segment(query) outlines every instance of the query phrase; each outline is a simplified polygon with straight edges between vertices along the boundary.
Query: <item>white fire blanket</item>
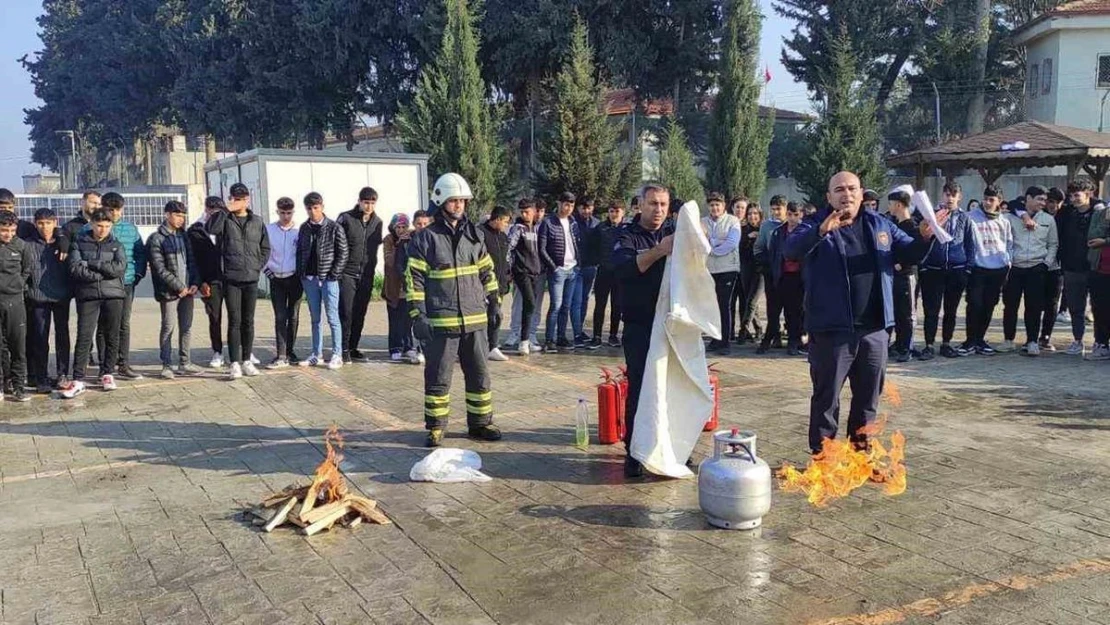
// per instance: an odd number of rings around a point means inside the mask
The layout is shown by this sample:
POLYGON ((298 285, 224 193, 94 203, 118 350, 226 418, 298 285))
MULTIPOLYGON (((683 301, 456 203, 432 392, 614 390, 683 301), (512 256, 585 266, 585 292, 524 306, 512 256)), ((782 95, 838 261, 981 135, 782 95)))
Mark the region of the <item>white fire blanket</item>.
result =
POLYGON ((713 403, 702 333, 716 339, 721 339, 721 320, 716 301, 714 281, 705 264, 711 248, 699 222, 699 210, 696 202, 687 202, 679 211, 672 254, 667 258, 655 314, 643 383, 636 414, 630 454, 653 473, 678 478, 694 475, 685 465, 705 424, 711 416, 713 403))

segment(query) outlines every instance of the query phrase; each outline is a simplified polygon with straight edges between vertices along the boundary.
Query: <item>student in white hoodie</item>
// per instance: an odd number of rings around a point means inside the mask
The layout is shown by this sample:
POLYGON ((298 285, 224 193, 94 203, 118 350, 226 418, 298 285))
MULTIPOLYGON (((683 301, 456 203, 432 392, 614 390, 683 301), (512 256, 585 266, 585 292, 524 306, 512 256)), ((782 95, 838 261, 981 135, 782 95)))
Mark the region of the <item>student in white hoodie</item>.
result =
MULTIPOLYGON (((1031 186, 1026 190, 1024 198, 1024 215, 1019 216, 1020 210, 1015 210, 1004 215, 1013 234, 1013 249, 1011 259, 1011 268, 1003 292, 1003 322, 1004 342, 998 351, 1009 352, 1015 349, 1014 339, 1016 335, 1018 307, 1024 299, 1024 318, 1026 338, 1022 352, 1030 356, 1039 356, 1040 348, 1038 342, 1046 292, 1045 285, 1049 271, 1056 261, 1059 242, 1055 219, 1043 210, 1047 197, 1047 190, 1039 186, 1031 186), (1033 229, 1027 227, 1026 217, 1032 220, 1033 229)), ((1010 206, 1021 206, 1022 200, 1015 200, 1010 206)))
POLYGON ((707 267, 715 282, 716 295, 720 314, 722 340, 712 339, 707 349, 724 355, 730 352, 730 339, 733 335, 733 316, 730 311, 733 292, 737 284, 740 268, 739 246, 741 238, 741 222, 737 217, 727 213, 725 197, 721 193, 711 192, 707 199, 709 215, 702 219, 702 226, 706 233, 711 249, 707 262, 707 267))
POLYGON ((1010 269, 1013 247, 1013 231, 1010 223, 1001 214, 1002 199, 1000 191, 992 185, 985 189, 982 207, 971 211, 969 217, 971 226, 967 243, 970 247, 968 257, 970 272, 967 291, 967 338, 961 348, 968 353, 992 355, 997 351, 984 339, 1010 269))
POLYGON ((267 366, 271 369, 278 369, 297 364, 299 360, 294 351, 299 320, 299 310, 303 292, 301 281, 296 272, 296 254, 299 229, 293 220, 295 204, 291 198, 283 197, 277 201, 278 221, 267 224, 267 232, 271 245, 269 259, 263 270, 269 280, 271 303, 273 307, 275 320, 276 356, 267 366))

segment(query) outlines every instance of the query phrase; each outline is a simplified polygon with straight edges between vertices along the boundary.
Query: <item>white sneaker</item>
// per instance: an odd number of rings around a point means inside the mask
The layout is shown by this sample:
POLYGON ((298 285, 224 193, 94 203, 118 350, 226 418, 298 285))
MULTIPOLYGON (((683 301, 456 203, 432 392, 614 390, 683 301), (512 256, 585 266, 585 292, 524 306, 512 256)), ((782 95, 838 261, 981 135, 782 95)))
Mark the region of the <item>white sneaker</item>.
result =
POLYGON ((160 377, 163 379, 171 380, 175 378, 175 374, 172 368, 167 366, 164 366, 161 371, 160 377))
POLYGON ((1084 346, 1082 342, 1077 340, 1072 342, 1066 350, 1066 354, 1071 355, 1077 355, 1082 356, 1084 352, 1084 346))
POLYGON ((529 356, 531 351, 529 342, 525 341, 520 343, 517 349, 518 353, 523 356, 529 356))
POLYGON ((502 362, 510 360, 499 348, 494 348, 489 352, 488 356, 488 360, 502 362))
POLYGON ((115 391, 118 387, 112 375, 108 374, 101 376, 101 383, 103 391, 115 391))
POLYGON ((208 366, 215 369, 222 368, 224 365, 224 360, 221 352, 215 352, 208 366))
POLYGON ((71 383, 65 388, 61 390, 61 396, 66 399, 71 399, 85 392, 86 386, 84 382, 79 380, 69 382, 71 383))
POLYGON ((251 377, 258 376, 260 373, 256 366, 254 362, 248 361, 242 365, 242 373, 246 376, 251 377))
POLYGON ((297 366, 305 367, 318 366, 320 363, 320 357, 314 354, 299 362, 297 366))
POLYGON ((1016 347, 1014 341, 1010 340, 1005 340, 1000 346, 996 348, 996 351, 1006 353, 1015 351, 1016 347))
POLYGON ((1064 310, 1058 314, 1056 319, 1057 323, 1068 324, 1071 322, 1070 311, 1064 310))
POLYGON ((1101 361, 1110 360, 1110 348, 1105 345, 1098 345, 1096 344, 1088 355, 1086 359, 1092 361, 1101 361))
POLYGON ((1030 341, 1026 344, 1023 351, 1026 355, 1031 356, 1040 356, 1040 349, 1039 345, 1035 342, 1030 341))
POLYGON ((243 375, 242 366, 238 363, 232 363, 230 366, 229 379, 234 380, 240 379, 243 375))
POLYGON ((338 354, 333 354, 332 358, 328 362, 326 367, 330 370, 339 370, 343 365, 342 355, 338 354))
POLYGON ((425 365, 426 361, 425 355, 421 352, 417 352, 417 360, 416 364, 421 365, 425 365))
POLYGON ((390 353, 390 358, 391 362, 402 362, 406 357, 402 353, 398 352, 390 353))
POLYGON ((529 345, 530 353, 541 353, 543 350, 543 346, 535 341, 529 341, 529 345))
POLYGON ((414 349, 410 349, 409 351, 405 352, 404 357, 410 364, 422 364, 423 361, 421 357, 422 356, 418 351, 414 349))
POLYGON ((1085 314, 1085 320, 1087 324, 1091 324, 1094 323, 1094 319, 1092 311, 1088 309, 1085 314))
POLYGON ((250 354, 249 359, 250 364, 257 365, 261 363, 261 361, 255 357, 254 353, 250 354))

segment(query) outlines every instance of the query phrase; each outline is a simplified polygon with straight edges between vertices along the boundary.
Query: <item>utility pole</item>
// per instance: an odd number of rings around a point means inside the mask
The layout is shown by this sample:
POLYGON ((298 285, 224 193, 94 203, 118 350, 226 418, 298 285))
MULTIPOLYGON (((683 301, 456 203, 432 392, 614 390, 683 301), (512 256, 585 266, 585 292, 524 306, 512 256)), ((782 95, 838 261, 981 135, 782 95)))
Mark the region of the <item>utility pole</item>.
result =
POLYGON ((935 82, 932 82, 932 88, 934 92, 935 104, 934 108, 936 141, 938 145, 941 143, 941 124, 940 101, 939 93, 936 86, 935 82))
POLYGON ((1110 97, 1110 88, 1104 94, 1101 99, 1100 108, 1100 121, 1098 131, 1103 133, 1104 129, 1104 118, 1105 108, 1107 101, 1108 97, 1110 97))

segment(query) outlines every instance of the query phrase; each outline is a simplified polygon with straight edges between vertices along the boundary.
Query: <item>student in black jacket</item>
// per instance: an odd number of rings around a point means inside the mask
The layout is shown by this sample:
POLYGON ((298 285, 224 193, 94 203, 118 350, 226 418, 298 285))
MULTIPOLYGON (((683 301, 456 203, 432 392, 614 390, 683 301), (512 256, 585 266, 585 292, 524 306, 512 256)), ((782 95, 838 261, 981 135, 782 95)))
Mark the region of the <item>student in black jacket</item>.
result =
POLYGON ((340 280, 339 311, 342 332, 343 362, 368 362, 368 358, 358 349, 362 334, 375 277, 379 250, 383 240, 383 222, 375 212, 378 193, 371 187, 360 189, 358 204, 350 210, 341 214, 335 221, 344 232, 348 249, 348 259, 340 280))
POLYGON ((222 328, 224 284, 219 251, 216 246, 216 236, 208 233, 205 224, 212 215, 228 210, 223 199, 217 196, 210 196, 205 199, 204 215, 187 229, 187 236, 193 249, 200 281, 198 293, 201 296, 208 321, 210 344, 213 354, 208 366, 219 370, 224 365, 222 328))
POLYGON ((479 230, 482 235, 494 265, 494 271, 498 284, 498 297, 489 299, 487 313, 488 319, 487 330, 489 346, 489 360, 498 361, 507 361, 508 357, 502 353, 498 346, 499 333, 502 321, 501 303, 508 292, 511 279, 509 257, 509 239, 507 233, 511 216, 510 210, 503 206, 495 206, 488 220, 480 226, 479 230))
POLYGON ((590 241, 591 254, 598 263, 598 267, 594 286, 595 304, 593 316, 593 344, 600 345, 607 304, 609 308, 610 325, 607 344, 611 347, 621 347, 618 331, 621 319, 620 290, 620 283, 616 278, 615 268, 612 260, 614 247, 618 236, 623 228, 624 204, 620 199, 609 203, 607 211, 607 221, 603 221, 591 232, 590 241))
POLYGON ((298 235, 296 261, 297 275, 301 278, 311 317, 312 351, 308 357, 300 362, 301 366, 325 365, 321 325, 324 314, 331 329, 332 347, 332 357, 326 364, 330 370, 340 369, 344 362, 341 323, 339 310, 340 296, 340 278, 348 261, 348 244, 344 230, 334 221, 325 216, 323 198, 319 193, 311 192, 304 197, 304 204, 308 218, 301 224, 298 235))
POLYGON ((13 385, 12 398, 21 402, 29 400, 24 391, 27 374, 26 359, 26 312, 24 295, 32 267, 31 249, 16 235, 18 219, 13 211, 0 211, 0 347, 8 351, 10 360, 9 371, 5 371, 5 378, 10 377, 13 385))
POLYGON ((31 252, 32 270, 28 295, 28 323, 29 333, 28 363, 30 378, 39 393, 49 393, 51 385, 48 379, 49 334, 53 322, 55 341, 55 361, 58 378, 55 384, 59 389, 69 385, 70 358, 69 309, 72 294, 67 267, 63 259, 66 255, 65 249, 61 247, 61 234, 55 214, 50 208, 36 210, 34 217, 34 231, 25 241, 31 252))
POLYGON ((72 243, 66 260, 77 304, 77 337, 73 365, 73 379, 68 387, 62 389, 63 397, 71 398, 85 391, 84 377, 98 324, 104 325, 106 351, 100 362, 100 381, 104 391, 114 391, 117 387, 109 364, 118 362, 120 320, 126 295, 123 279, 127 266, 127 259, 122 244, 111 235, 113 222, 109 213, 103 209, 98 209, 90 216, 90 228, 80 232, 72 243))

